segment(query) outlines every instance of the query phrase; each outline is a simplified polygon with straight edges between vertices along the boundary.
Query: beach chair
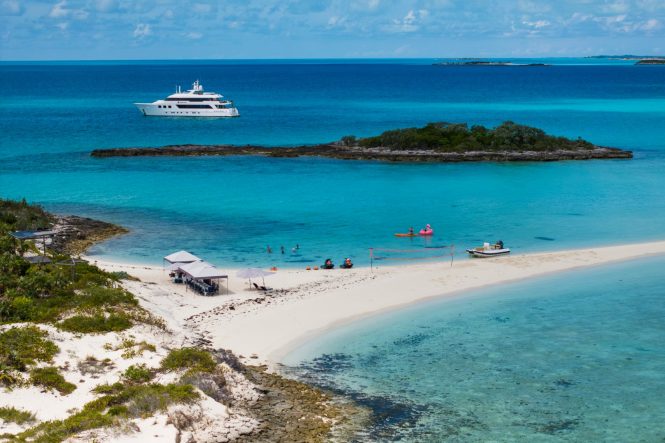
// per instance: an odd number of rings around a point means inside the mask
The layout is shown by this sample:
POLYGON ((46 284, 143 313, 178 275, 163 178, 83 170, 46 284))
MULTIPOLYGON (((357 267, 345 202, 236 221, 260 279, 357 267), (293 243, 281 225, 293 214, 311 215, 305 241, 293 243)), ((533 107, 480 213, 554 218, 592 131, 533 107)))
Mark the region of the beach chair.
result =
POLYGON ((256 284, 258 283, 253 283, 253 287, 254 286, 256 290, 267 292, 272 290, 272 288, 268 288, 264 286, 260 285, 256 284))

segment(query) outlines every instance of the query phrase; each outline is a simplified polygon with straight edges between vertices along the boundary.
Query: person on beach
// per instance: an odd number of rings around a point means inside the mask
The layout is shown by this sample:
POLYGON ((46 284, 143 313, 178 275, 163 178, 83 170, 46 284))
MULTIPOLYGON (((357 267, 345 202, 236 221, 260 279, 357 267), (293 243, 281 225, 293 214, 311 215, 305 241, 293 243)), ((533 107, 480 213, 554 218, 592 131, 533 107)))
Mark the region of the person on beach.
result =
POLYGON ((334 267, 334 265, 331 259, 329 258, 325 260, 324 265, 322 265, 322 269, 333 269, 334 267))
POLYGON ((352 263, 350 258, 346 258, 340 268, 349 269, 353 267, 353 263, 352 263))

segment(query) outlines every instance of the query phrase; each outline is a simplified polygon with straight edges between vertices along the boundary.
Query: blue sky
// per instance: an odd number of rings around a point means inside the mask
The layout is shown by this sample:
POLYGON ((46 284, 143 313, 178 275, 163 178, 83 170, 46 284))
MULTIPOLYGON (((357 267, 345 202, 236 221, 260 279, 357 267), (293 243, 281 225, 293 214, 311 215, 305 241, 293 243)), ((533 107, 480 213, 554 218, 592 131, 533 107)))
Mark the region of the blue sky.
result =
POLYGON ((568 0, 552 1, 530 0, 351 0, 221 0, 217 1, 145 0, 0 0, 0 60, 11 60, 241 58, 451 57, 469 56, 486 57, 573 56, 599 54, 665 54, 665 0, 568 0))

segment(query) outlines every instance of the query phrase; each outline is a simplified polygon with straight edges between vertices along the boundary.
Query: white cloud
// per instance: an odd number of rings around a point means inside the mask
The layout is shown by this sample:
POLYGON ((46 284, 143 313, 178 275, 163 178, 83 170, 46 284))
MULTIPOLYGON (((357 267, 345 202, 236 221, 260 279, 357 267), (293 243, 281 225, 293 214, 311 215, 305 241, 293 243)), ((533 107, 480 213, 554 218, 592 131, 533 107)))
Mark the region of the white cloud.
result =
POLYGON ((62 0, 53 6, 49 13, 49 17, 56 19, 62 19, 71 17, 78 20, 84 20, 89 16, 88 12, 82 9, 74 9, 67 7, 67 0, 62 0))
POLYGON ((616 2, 603 5, 601 9, 604 13, 613 14, 620 14, 625 13, 629 11, 630 7, 625 1, 621 0, 616 2))
POLYGON ((57 27, 62 31, 64 32, 65 31, 69 28, 69 23, 67 22, 63 22, 56 24, 56 28, 57 27))
POLYGON ((139 23, 135 28, 133 32, 133 35, 135 38, 142 39, 152 34, 152 30, 150 24, 139 23))
POLYGON ((537 29, 540 29, 546 27, 550 25, 550 22, 546 20, 529 21, 525 20, 521 22, 526 26, 537 29))
POLYGON ((23 7, 18 1, 14 0, 4 0, 0 5, 0 15, 21 15, 23 12, 23 7))
POLYGON ((660 22, 656 19, 652 18, 641 24, 640 29, 646 31, 650 31, 660 29, 662 26, 660 22))
POLYGON ((66 0, 63 0, 58 3, 55 4, 52 8, 49 14, 50 18, 63 18, 68 16, 70 11, 70 10, 66 8, 67 3, 66 0))
POLYGON ((186 33, 186 38, 193 40, 198 40, 202 38, 203 36, 203 34, 199 32, 191 32, 187 34, 186 33))

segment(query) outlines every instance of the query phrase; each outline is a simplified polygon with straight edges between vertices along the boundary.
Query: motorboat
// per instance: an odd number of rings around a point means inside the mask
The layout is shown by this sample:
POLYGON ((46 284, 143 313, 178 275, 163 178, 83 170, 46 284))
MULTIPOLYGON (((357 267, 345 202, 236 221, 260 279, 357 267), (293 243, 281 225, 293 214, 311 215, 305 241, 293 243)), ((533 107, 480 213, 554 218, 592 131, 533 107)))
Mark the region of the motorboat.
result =
POLYGON ((135 105, 144 116, 187 117, 238 117, 239 113, 233 102, 229 100, 225 100, 222 95, 214 92, 205 92, 200 82, 197 79, 193 84, 192 89, 182 92, 179 86, 176 88, 176 92, 165 99, 156 101, 151 103, 135 103, 135 105))
POLYGON ((495 243, 496 244, 491 245, 487 242, 484 243, 482 247, 479 247, 471 249, 466 249, 466 252, 470 254, 473 257, 481 257, 479 258, 491 257, 509 254, 510 253, 510 249, 504 246, 503 242, 500 240, 495 243))

